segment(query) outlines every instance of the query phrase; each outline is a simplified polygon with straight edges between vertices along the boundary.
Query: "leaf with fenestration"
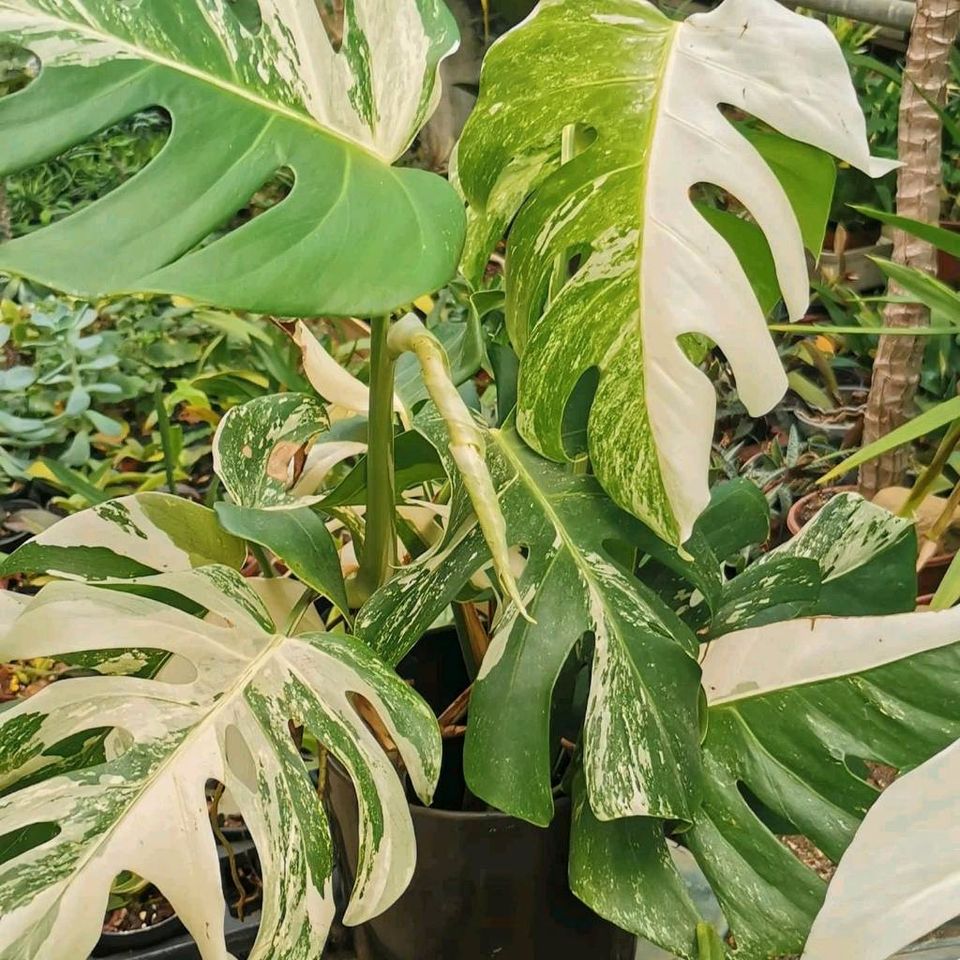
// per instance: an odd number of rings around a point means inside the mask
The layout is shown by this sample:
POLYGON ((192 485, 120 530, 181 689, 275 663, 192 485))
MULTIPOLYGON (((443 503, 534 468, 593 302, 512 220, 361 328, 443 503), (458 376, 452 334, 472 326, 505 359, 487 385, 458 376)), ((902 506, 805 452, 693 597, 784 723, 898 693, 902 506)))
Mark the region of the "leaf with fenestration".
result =
POLYGON ((0 268, 85 297, 144 290, 179 294, 224 306, 288 315, 379 313, 392 309, 442 285, 454 271, 462 239, 463 211, 445 180, 419 170, 392 168, 432 111, 439 96, 438 67, 458 43, 454 19, 440 0, 355 0, 347 4, 342 46, 335 51, 314 0, 260 0, 261 24, 243 20, 230 0, 0 0, 0 39, 29 49, 41 60, 41 75, 23 91, 0 100, 1 176, 55 156, 137 111, 159 107, 172 115, 172 133, 158 156, 140 174, 78 213, 2 246, 0 268), (200 249, 196 245, 225 225, 282 168, 293 173, 293 192, 269 210, 200 249))
POLYGON ((915 525, 909 520, 895 515, 851 492, 834 495, 794 538, 763 554, 742 573, 724 583, 717 610, 704 635, 714 637, 729 632, 806 615, 875 615, 908 612, 915 608, 917 591, 915 561, 917 547, 915 525))
POLYGON ((84 960, 99 938, 111 881, 120 870, 133 871, 158 886, 197 942, 203 960, 227 960, 220 870, 204 790, 210 778, 226 785, 256 843, 264 882, 261 928, 250 960, 302 960, 320 953, 334 912, 331 843, 325 814, 290 731, 290 724, 303 725, 339 760, 355 783, 361 814, 360 865, 347 923, 361 922, 390 906, 408 884, 416 861, 413 833, 403 784, 351 698, 358 694, 378 713, 419 795, 429 802, 439 771, 441 738, 430 708, 359 641, 348 636, 296 631, 273 621, 257 594, 237 573, 222 566, 146 578, 135 583, 177 593, 210 612, 203 620, 146 597, 79 583, 53 582, 25 607, 0 638, 0 660, 60 656, 96 647, 121 651, 133 643, 167 652, 186 667, 165 679, 102 676, 62 680, 0 714, 0 784, 8 784, 52 747, 87 729, 113 727, 118 748, 105 763, 43 779, 0 799, 0 837, 42 822, 58 825, 57 836, 0 864, 0 959, 9 960, 57 956, 58 960, 84 960))
MULTIPOLYGON (((567 659, 586 635, 579 657, 593 665, 583 744, 585 770, 593 811, 603 819, 640 814, 685 819, 691 816, 699 791, 698 673, 695 636, 621 563, 621 544, 631 553, 640 543, 665 555, 672 552, 632 518, 616 508, 591 476, 576 476, 532 453, 510 426, 485 434, 486 461, 506 524, 506 542, 524 546, 527 557, 517 585, 535 623, 522 618, 513 604, 506 609, 482 665, 472 695, 465 754, 466 774, 471 790, 504 811, 538 824, 548 824, 553 814, 551 760, 559 744, 551 741, 550 709, 558 679, 567 659)), ((468 501, 457 486, 455 466, 447 465, 455 489, 446 541, 431 555, 388 581, 358 614, 355 630, 389 662, 398 662, 477 571, 490 564, 490 553, 468 501)), ((442 422, 424 413, 417 424, 443 454, 447 439, 442 422)), ((691 563, 706 596, 720 589, 716 566, 703 574, 691 563)))
POLYGON ((475 224, 468 264, 476 266, 508 227, 507 318, 521 361, 517 422, 521 433, 537 450, 556 460, 567 459, 562 432, 564 408, 584 373, 598 367, 600 377, 588 424, 590 454, 599 480, 614 500, 673 542, 685 541, 709 498, 707 478, 715 408, 714 387, 688 359, 678 338, 693 332, 714 341, 732 364, 740 397, 754 415, 770 409, 785 393, 785 376, 748 276, 732 248, 690 201, 689 189, 702 182, 722 187, 746 206, 766 236, 790 317, 801 316, 809 299, 803 234, 791 202, 772 167, 720 110, 721 104, 752 115, 789 138, 824 150, 876 176, 891 166, 869 156, 865 125, 841 50, 824 25, 786 10, 772 0, 728 0, 715 10, 673 22, 643 0, 545 0, 529 20, 498 42, 485 60, 479 101, 458 148, 457 174, 475 224), (580 150, 559 165, 564 128, 579 131, 580 150), (573 260, 579 267, 567 283, 556 283, 573 260))
MULTIPOLYGON (((937 614, 915 613, 878 617, 800 619, 741 631, 704 645, 701 655, 709 713, 704 752, 703 802, 694 815, 693 827, 676 837, 692 851, 716 895, 744 960, 762 960, 799 953, 826 892, 826 883, 793 855, 776 834, 802 834, 833 861, 838 860, 879 792, 869 782, 865 760, 905 770, 924 762, 960 736, 960 698, 956 679, 960 665, 960 609, 937 614)), ((603 876, 585 866, 579 844, 610 843, 606 830, 623 832, 623 841, 653 845, 660 853, 644 848, 640 870, 670 873, 662 832, 622 827, 620 822, 592 824, 584 836, 571 835, 572 884, 595 910, 681 957, 696 960, 688 905, 678 900, 670 912, 638 899, 628 911, 616 891, 624 885, 641 885, 645 878, 631 878, 630 865, 611 860, 611 871, 603 876)))

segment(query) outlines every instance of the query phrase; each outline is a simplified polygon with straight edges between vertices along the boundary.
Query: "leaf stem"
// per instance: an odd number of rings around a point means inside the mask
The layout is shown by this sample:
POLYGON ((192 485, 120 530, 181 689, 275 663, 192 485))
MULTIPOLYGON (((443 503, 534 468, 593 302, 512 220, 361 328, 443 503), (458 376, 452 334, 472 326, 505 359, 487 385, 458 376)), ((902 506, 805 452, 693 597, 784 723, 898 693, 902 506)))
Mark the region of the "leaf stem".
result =
POLYGON ((292 609, 283 628, 284 635, 291 636, 294 632, 305 614, 319 595, 315 590, 307 587, 301 595, 292 609))
POLYGON ((356 602, 361 603, 389 579, 396 562, 394 451, 394 361, 386 344, 390 321, 388 316, 373 319, 371 326, 370 399, 368 424, 367 491, 364 544, 355 584, 356 602))
POLYGON ((168 489, 171 494, 176 494, 176 486, 174 470, 171 423, 163 399, 162 386, 158 385, 155 389, 154 398, 154 403, 164 460, 164 467, 168 489))
POLYGON ((917 479, 907 499, 899 512, 900 516, 909 518, 923 501, 933 484, 943 471, 950 457, 960 442, 960 419, 950 427, 940 443, 931 461, 917 479))
POLYGON ((261 574, 264 578, 271 579, 276 577, 276 572, 271 562, 265 549, 260 545, 248 540, 248 546, 252 555, 257 562, 260 569, 261 574))

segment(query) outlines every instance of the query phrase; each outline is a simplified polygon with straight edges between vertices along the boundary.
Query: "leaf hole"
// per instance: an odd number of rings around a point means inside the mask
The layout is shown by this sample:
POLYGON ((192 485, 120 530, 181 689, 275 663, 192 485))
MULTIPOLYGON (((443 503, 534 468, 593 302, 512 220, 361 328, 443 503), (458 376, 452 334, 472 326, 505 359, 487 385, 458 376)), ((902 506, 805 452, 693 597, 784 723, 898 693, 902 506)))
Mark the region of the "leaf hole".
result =
POLYGON ((787 818, 767 805, 742 781, 737 781, 737 788, 743 800, 762 824, 773 833, 780 835, 801 835, 799 828, 787 818))
POLYGON ((242 733, 235 725, 231 724, 225 729, 224 742, 225 760, 230 773, 234 777, 250 792, 257 792, 257 764, 242 733))
POLYGON ((0 99, 20 92, 36 79, 40 72, 40 61, 30 50, 13 44, 0 42, 0 99))
POLYGON ((259 0, 227 0, 228 8, 244 29, 252 35, 256 35, 262 29, 263 21, 259 0))
POLYGON ((891 785, 899 776, 899 772, 895 767, 875 761, 848 755, 844 757, 844 763, 851 774, 871 787, 881 792, 891 785))
POLYGON ((258 218, 271 212, 290 196, 295 186, 296 176, 290 167, 284 166, 274 172, 238 207, 234 213, 211 231, 191 252, 196 252, 224 238, 248 225, 258 218))
POLYGON ((590 410, 599 383, 600 375, 598 367, 591 367, 583 373, 567 399, 562 422, 562 437, 565 451, 572 461, 577 461, 586 457, 588 452, 587 431, 590 410))
POLYGON ((334 52, 339 53, 342 47, 346 28, 345 13, 345 0, 317 0, 318 12, 327 37, 334 52))
POLYGON ((142 172, 159 154, 168 140, 172 127, 170 115, 160 108, 149 108, 80 141, 53 158, 22 169, 6 177, 6 188, 12 238, 20 237, 59 221, 80 211, 117 190, 142 172))

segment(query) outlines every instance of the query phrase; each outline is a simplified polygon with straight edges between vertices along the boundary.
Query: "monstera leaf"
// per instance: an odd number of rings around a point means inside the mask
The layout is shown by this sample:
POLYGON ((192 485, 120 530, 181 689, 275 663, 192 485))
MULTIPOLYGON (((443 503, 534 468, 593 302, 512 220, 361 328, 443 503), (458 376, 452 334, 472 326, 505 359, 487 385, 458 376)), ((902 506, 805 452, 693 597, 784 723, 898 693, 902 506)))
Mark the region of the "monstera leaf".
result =
POLYGON ((3 247, 0 268, 88 298, 128 291, 169 292, 231 307, 290 315, 385 312, 443 284, 454 271, 462 239, 462 211, 454 193, 439 176, 391 167, 431 112, 439 95, 438 66, 457 45, 455 23, 441 0, 347 1, 342 46, 334 50, 314 0, 259 0, 259 24, 225 0, 0 0, 0 38, 35 52, 43 67, 39 78, 23 91, 0 101, 0 133, 5 141, 0 176, 53 156, 140 110, 159 106, 173 117, 172 133, 163 151, 143 172, 85 210, 3 247), (197 251, 197 245, 234 216, 260 187, 285 167, 296 177, 291 195, 268 212, 197 251))
POLYGON ((157 884, 197 942, 203 960, 227 960, 220 870, 206 803, 205 784, 212 778, 224 784, 242 813, 259 851, 264 880, 262 926, 250 960, 295 960, 319 955, 334 910, 330 837, 322 806, 290 733, 290 723, 304 725, 338 758, 354 781, 361 811, 360 868, 346 922, 360 922, 391 905, 404 889, 415 866, 414 840, 404 789, 381 746, 353 705, 356 694, 377 711, 420 796, 428 803, 439 772, 440 734, 430 709, 364 646, 348 636, 296 631, 295 624, 274 623, 260 598, 234 570, 214 566, 135 580, 132 586, 178 593, 209 612, 203 620, 149 598, 81 583, 57 582, 46 587, 8 625, 0 642, 0 659, 57 656, 90 648, 119 649, 135 645, 162 650, 183 666, 150 679, 108 675, 62 680, 0 714, 0 783, 9 790, 0 802, 0 837, 18 833, 38 824, 55 824, 56 835, 0 864, 0 958, 84 960, 98 940, 111 881, 119 871, 130 870, 157 884), (103 726, 115 728, 118 747, 101 765, 72 771, 9 791, 23 773, 72 735, 103 726))
POLYGON ((722 187, 744 204, 766 236, 789 315, 798 318, 808 303, 808 285, 803 233, 776 169, 806 164, 812 145, 876 176, 891 166, 869 156, 865 125, 841 51, 824 25, 786 10, 773 0, 728 0, 715 10, 674 23, 644 0, 544 0, 531 18, 496 44, 485 61, 479 101, 458 148, 457 174, 474 219, 469 267, 475 268, 508 226, 507 320, 521 359, 517 424, 521 435, 544 456, 564 461, 563 413, 582 376, 596 367, 600 376, 588 418, 588 446, 597 476, 613 499, 671 542, 685 542, 708 499, 707 471, 715 408, 714 388, 683 352, 683 334, 700 334, 719 346, 732 365, 740 396, 753 415, 768 411, 784 393, 787 382, 750 281, 714 217, 708 222, 690 199, 690 189, 703 182, 722 187), (771 153, 761 141, 747 139, 721 110, 721 105, 751 115, 794 142, 771 153))
POLYGON ((158 492, 148 492, 110 500, 60 520, 0 561, 0 577, 20 573, 49 573, 89 580, 136 577, 153 573, 178 571, 209 564, 222 564, 240 568, 247 554, 243 542, 222 529, 213 510, 172 495, 158 492))
POLYGON ((960 865, 955 854, 960 842, 956 788, 960 780, 960 739, 919 767, 891 784, 868 813, 860 830, 843 856, 805 946, 803 960, 829 960, 840 955, 851 960, 886 960, 892 953, 956 917, 960 907, 960 865), (871 936, 862 936, 868 928, 871 936))
MULTIPOLYGON (((473 688, 464 766, 471 790, 500 809, 538 824, 548 824, 553 814, 551 767, 556 743, 551 741, 550 708, 561 671, 585 633, 593 646, 581 655, 593 666, 583 745, 592 808, 604 819, 638 814, 688 820, 700 794, 700 767, 698 710, 699 677, 694 636, 623 562, 623 543, 629 552, 640 545, 682 562, 635 520, 616 508, 591 476, 577 476, 533 454, 510 426, 486 435, 486 460, 505 522, 507 542, 525 547, 526 562, 517 584, 533 621, 521 617, 516 606, 508 607, 473 688)), ((358 614, 355 631, 389 662, 398 662, 477 571, 491 563, 480 525, 462 496, 453 502, 447 540, 440 549, 383 586, 358 614)), ((700 569, 689 563, 683 567, 709 597, 720 589, 716 560, 700 569)), ((416 422, 442 453, 446 444, 443 424, 424 415, 416 422)), ((457 468, 448 464, 448 473, 455 482, 457 468)))
MULTIPOLYGON (((800 619, 731 633, 704 646, 700 657, 709 709, 704 752, 703 802, 694 815, 693 826, 679 837, 694 855, 719 900, 737 946, 738 958, 765 960, 799 953, 825 896, 826 883, 794 856, 775 834, 802 834, 837 862, 879 793, 868 781, 867 760, 908 771, 945 748, 960 735, 960 709, 956 679, 960 661, 960 609, 938 613, 912 613, 878 617, 800 619)), ((571 838, 571 886, 596 910, 684 958, 695 958, 694 911, 688 897, 666 900, 657 891, 678 888, 678 878, 668 854, 662 825, 647 817, 603 823, 581 809, 571 838), (580 846, 587 850, 614 849, 621 851, 605 873, 587 860, 580 846), (622 850, 638 851, 631 861, 622 850)), ((841 957, 842 949, 827 952, 841 957)))

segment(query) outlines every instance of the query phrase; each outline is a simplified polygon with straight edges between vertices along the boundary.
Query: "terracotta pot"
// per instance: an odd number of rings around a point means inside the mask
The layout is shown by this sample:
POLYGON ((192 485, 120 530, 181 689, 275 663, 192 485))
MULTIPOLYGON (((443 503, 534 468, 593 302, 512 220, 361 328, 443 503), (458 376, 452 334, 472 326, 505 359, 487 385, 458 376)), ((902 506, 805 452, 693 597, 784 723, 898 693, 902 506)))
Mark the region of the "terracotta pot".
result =
POLYGON ((817 511, 830 499, 837 494, 844 492, 856 492, 857 488, 855 485, 844 485, 817 489, 795 501, 788 512, 786 520, 788 529, 792 536, 797 535, 810 518, 800 519, 807 510, 809 504, 820 501, 817 511))
MULTIPOLYGON (((801 522, 802 515, 807 512, 808 504, 820 499, 820 508, 834 495, 843 492, 855 492, 858 488, 854 485, 845 485, 815 490, 797 500, 791 507, 787 515, 786 523, 792 537, 798 534, 809 518, 801 522)), ((955 555, 951 553, 939 553, 930 558, 917 576, 918 604, 928 595, 931 597, 935 593, 955 555)))
MULTIPOLYGON (((938 268, 938 278, 943 282, 955 288, 960 287, 960 259, 942 250, 937 250, 938 268)), ((940 227, 955 233, 960 233, 960 222, 950 221, 940 221, 940 227)))
POLYGON ((930 558, 924 566, 918 573, 918 591, 919 595, 934 594, 939 587, 955 555, 951 553, 939 553, 930 558))

